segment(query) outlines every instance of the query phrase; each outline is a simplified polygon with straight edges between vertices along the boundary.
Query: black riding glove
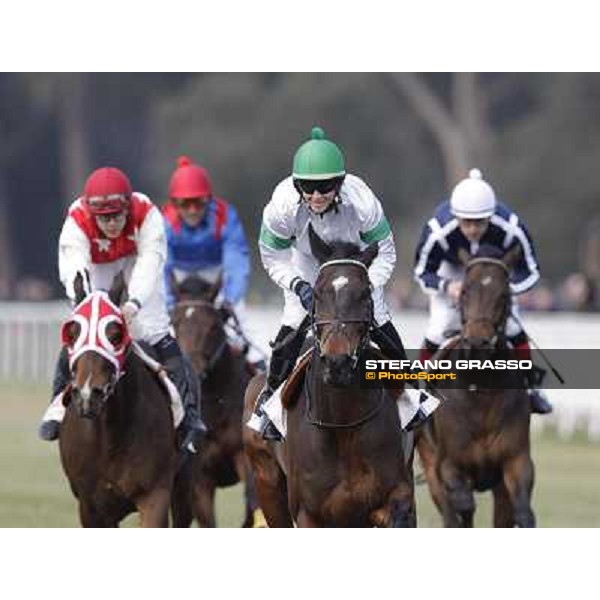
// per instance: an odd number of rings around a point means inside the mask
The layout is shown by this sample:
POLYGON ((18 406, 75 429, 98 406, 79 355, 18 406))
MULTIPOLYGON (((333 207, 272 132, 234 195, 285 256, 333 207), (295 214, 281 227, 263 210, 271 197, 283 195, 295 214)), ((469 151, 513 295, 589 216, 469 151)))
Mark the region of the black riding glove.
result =
POLYGON ((303 307, 308 313, 312 310, 313 300, 313 289, 309 283, 297 277, 292 281, 291 288, 294 293, 298 296, 303 307))

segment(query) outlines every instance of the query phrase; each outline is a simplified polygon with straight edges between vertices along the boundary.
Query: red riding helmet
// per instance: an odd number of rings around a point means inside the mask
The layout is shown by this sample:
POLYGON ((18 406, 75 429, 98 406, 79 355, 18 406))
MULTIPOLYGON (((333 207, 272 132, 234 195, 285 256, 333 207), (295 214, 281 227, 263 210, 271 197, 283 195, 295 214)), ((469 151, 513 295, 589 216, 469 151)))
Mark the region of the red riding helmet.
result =
POLYGON ((121 170, 111 167, 105 167, 96 170, 89 176, 85 184, 83 194, 83 201, 92 214, 108 214, 122 211, 128 207, 133 192, 131 184, 128 178, 121 170))
POLYGON ((169 197, 173 199, 194 198, 209 197, 213 195, 212 184, 208 172, 203 168, 197 165, 193 164, 190 158, 186 156, 181 156, 177 162, 177 167, 171 178, 169 186, 169 197))

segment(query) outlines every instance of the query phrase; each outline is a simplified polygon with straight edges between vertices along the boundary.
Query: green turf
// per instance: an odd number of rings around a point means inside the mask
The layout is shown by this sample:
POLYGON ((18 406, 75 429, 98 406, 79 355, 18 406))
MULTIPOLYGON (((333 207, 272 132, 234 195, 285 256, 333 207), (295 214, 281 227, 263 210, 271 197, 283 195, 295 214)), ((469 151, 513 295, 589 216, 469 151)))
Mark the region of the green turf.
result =
MULTIPOLYGON (((61 469, 56 444, 39 441, 36 436, 37 425, 47 402, 48 389, 37 385, 19 385, 3 382, 0 386, 0 527, 72 527, 78 525, 76 504, 61 469)), ((534 495, 534 504, 539 526, 554 527, 600 527, 600 444, 591 444, 580 438, 570 441, 558 440, 555 436, 547 434, 533 440, 534 459, 536 466, 536 483, 534 495)), ((220 526, 231 527, 240 525, 242 518, 241 488, 237 486, 217 493, 217 517, 220 526)), ((440 526, 440 520, 429 498, 426 486, 419 486, 417 493, 419 526, 440 526)), ((478 511, 476 521, 479 526, 491 525, 490 500, 489 494, 478 495, 478 511)), ((136 525, 135 516, 127 520, 128 525, 136 525)))

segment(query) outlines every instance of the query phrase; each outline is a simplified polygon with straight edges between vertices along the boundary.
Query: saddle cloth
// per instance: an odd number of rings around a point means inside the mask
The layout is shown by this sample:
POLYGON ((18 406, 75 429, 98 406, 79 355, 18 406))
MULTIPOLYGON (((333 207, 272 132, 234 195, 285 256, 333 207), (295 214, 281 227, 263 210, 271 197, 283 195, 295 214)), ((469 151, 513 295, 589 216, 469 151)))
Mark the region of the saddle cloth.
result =
MULTIPOLYGON (((288 380, 278 387, 262 408, 285 439, 287 427, 287 409, 294 400, 300 386, 303 382, 310 355, 313 350, 309 350, 299 358, 296 368, 288 380)), ((412 420, 419 409, 427 416, 433 413, 439 405, 440 401, 425 391, 407 387, 396 399, 401 426, 403 430, 412 420)))

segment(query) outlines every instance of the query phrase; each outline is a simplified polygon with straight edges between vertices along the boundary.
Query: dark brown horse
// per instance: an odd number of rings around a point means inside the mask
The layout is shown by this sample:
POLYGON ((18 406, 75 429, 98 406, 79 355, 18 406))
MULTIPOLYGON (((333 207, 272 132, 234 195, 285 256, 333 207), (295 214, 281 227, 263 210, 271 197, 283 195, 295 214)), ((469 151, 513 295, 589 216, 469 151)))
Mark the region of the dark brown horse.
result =
MULTIPOLYGON (((419 435, 417 446, 432 496, 443 518, 444 525, 450 527, 472 527, 475 508, 474 491, 492 490, 494 498, 494 527, 535 527, 535 517, 531 507, 531 497, 534 479, 534 468, 530 454, 530 407, 521 373, 513 371, 499 371, 492 376, 469 371, 457 371, 458 378, 451 388, 442 390, 446 400, 434 414, 432 424, 419 435)), ((434 357, 471 358, 482 359, 515 358, 506 346, 505 327, 511 304, 509 281, 510 267, 518 257, 518 249, 496 256, 490 251, 471 259, 466 252, 461 257, 466 269, 460 300, 462 331, 458 337, 434 357)))
POLYGON ((142 527, 168 527, 168 514, 177 460, 174 425, 168 395, 155 376, 134 352, 128 352, 127 332, 122 323, 118 306, 123 288, 122 278, 116 279, 109 294, 95 292, 89 296, 90 304, 82 307, 85 297, 82 276, 78 275, 75 282, 77 306, 72 317, 64 326, 62 335, 75 359, 72 363, 73 379, 65 398, 68 404, 59 439, 61 461, 72 490, 79 502, 80 522, 85 527, 116 527, 124 517, 138 510, 142 527))
MULTIPOLYGON (((369 332, 373 317, 368 268, 377 253, 377 243, 360 252, 356 246, 345 243, 326 244, 310 228, 311 249, 321 266, 314 288, 315 300, 312 322, 314 341, 311 360, 297 398, 288 408, 285 443, 271 446, 246 427, 244 435, 246 446, 255 474, 259 499, 269 526, 290 526, 294 523, 301 527, 351 526, 356 527, 379 526, 395 527, 416 525, 412 468, 412 456, 404 457, 401 430, 396 402, 387 390, 361 389, 357 362, 374 352, 369 346, 369 332)), ((246 417, 250 415, 263 378, 254 378, 246 391, 246 417)))
POLYGON ((214 501, 217 488, 230 486, 242 481, 245 485, 245 518, 243 526, 252 526, 257 508, 250 466, 243 450, 242 433, 243 394, 250 377, 244 356, 233 349, 228 343, 223 321, 234 316, 224 315, 213 303, 221 285, 219 280, 212 287, 196 277, 190 277, 180 285, 173 285, 177 300, 172 316, 177 338, 183 351, 190 357, 195 371, 200 380, 202 393, 201 415, 210 433, 200 453, 194 457, 189 468, 178 476, 173 506, 174 526, 190 526, 194 516, 201 527, 212 527, 216 526, 214 501))

